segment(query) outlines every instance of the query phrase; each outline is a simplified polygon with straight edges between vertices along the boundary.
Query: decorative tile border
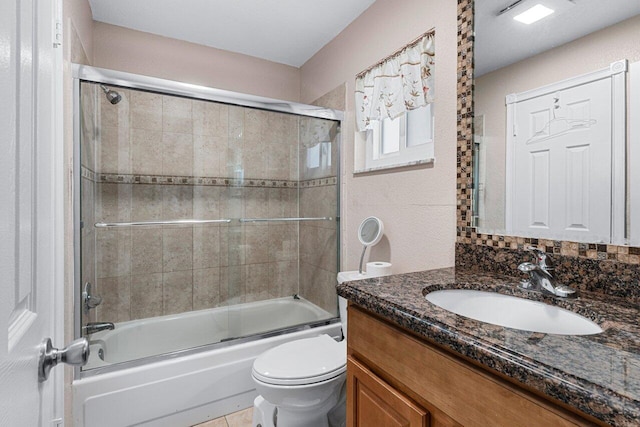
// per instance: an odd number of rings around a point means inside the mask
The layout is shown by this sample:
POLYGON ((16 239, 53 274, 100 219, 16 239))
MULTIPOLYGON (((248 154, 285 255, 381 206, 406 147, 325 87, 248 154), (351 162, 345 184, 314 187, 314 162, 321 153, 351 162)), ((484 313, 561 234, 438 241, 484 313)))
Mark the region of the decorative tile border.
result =
POLYGON ((132 184, 180 185, 218 186, 231 187, 253 187, 276 188, 297 188, 299 184, 297 181, 283 180, 255 179, 238 179, 222 177, 202 177, 180 176, 142 175, 118 174, 108 174, 100 173, 96 182, 103 183, 132 184))
POLYGON ((201 177, 179 176, 142 175, 120 174, 109 174, 101 173, 97 174, 90 170, 83 167, 82 172, 83 177, 99 183, 132 184, 178 185, 238 187, 288 188, 306 188, 337 185, 337 177, 328 177, 301 181, 281 180, 259 179, 237 179, 221 177, 201 177))
POLYGON ((473 148, 473 90, 474 86, 473 73, 473 21, 474 17, 473 0, 458 0, 457 57, 457 91, 458 95, 457 110, 457 178, 456 182, 457 194, 457 228, 458 242, 465 233, 471 232, 473 227, 472 196, 472 170, 473 148))
POLYGON ((473 223, 472 199, 473 195, 473 94, 474 86, 473 75, 474 71, 473 52, 473 21, 474 17, 473 0, 458 0, 457 64, 458 68, 457 76, 458 80, 457 87, 458 98, 457 113, 458 124, 457 129, 457 244, 469 244, 514 250, 523 250, 526 246, 535 245, 548 252, 564 256, 603 261, 615 261, 628 264, 640 264, 640 247, 599 244, 592 244, 558 240, 551 240, 479 233, 473 223))
POLYGON ((96 182, 96 173, 93 171, 89 169, 84 166, 81 166, 81 177, 89 180, 93 182, 96 182))
POLYGON ((337 185, 337 177, 327 177, 325 178, 321 178, 302 181, 299 182, 299 187, 302 188, 320 187, 325 186, 330 186, 337 185))

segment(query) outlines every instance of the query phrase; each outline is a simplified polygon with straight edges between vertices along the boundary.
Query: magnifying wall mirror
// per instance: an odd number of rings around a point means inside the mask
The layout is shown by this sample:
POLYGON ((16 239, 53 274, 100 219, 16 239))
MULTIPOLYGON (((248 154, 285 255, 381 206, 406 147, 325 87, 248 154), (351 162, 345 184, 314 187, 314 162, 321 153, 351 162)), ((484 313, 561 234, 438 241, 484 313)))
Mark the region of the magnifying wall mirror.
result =
POLYGON ((360 260, 359 267, 359 274, 363 274, 363 270, 362 270, 364 258, 367 247, 375 245, 380 241, 384 233, 384 226, 382 221, 378 218, 373 216, 365 219, 360 225, 358 231, 358 239, 363 245, 363 249, 360 260))

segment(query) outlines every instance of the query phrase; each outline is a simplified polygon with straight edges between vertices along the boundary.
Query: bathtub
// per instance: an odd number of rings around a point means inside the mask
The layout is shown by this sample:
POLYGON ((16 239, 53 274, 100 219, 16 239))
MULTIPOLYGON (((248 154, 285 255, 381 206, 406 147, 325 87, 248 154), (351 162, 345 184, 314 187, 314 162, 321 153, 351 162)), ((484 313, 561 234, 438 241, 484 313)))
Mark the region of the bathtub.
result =
POLYGON ((336 319, 326 322, 333 315, 305 300, 288 297, 207 310, 120 323, 112 330, 93 334, 90 341, 91 351, 88 367, 72 385, 74 425, 88 427, 141 426, 188 426, 209 420, 251 406, 257 394, 251 378, 251 367, 256 357, 268 349, 291 340, 327 334, 337 339, 341 336, 341 325, 336 319), (303 326, 288 329, 286 333, 273 334, 257 339, 257 334, 312 322, 322 323, 316 327, 303 326), (233 339, 251 335, 255 337, 233 339))

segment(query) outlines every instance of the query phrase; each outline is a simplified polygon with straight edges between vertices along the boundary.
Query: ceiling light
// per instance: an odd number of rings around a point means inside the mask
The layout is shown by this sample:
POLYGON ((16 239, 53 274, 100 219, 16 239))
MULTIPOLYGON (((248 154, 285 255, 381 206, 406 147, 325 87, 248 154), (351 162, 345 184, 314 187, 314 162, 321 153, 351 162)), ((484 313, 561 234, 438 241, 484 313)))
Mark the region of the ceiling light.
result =
POLYGON ((533 23, 553 13, 555 11, 540 4, 537 4, 524 12, 514 17, 513 19, 528 25, 533 23))

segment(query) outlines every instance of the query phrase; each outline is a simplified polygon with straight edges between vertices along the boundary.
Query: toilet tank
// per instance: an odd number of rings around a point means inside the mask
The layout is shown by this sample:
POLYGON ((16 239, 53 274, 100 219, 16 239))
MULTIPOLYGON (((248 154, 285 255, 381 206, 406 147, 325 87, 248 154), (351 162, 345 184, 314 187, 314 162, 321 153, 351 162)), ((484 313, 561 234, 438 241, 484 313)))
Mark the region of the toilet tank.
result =
MULTIPOLYGON (((350 271, 339 272, 337 276, 338 285, 345 282, 364 279, 366 278, 379 277, 374 275, 368 275, 366 272, 361 274, 356 270, 350 271)), ((347 336, 347 301, 345 298, 338 296, 339 309, 339 313, 342 325, 342 329, 345 340, 347 336)))

